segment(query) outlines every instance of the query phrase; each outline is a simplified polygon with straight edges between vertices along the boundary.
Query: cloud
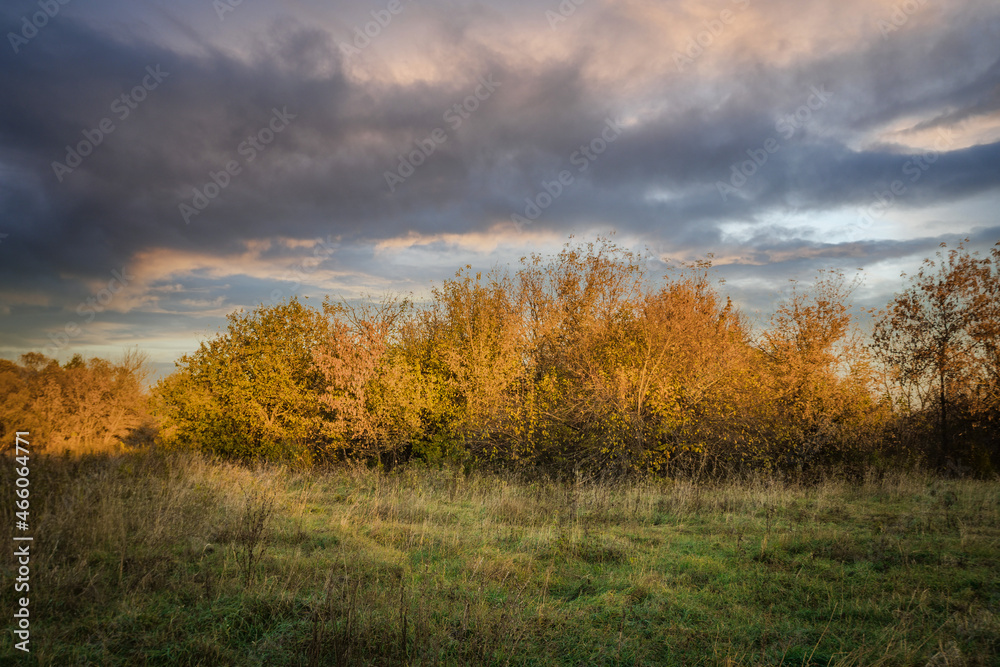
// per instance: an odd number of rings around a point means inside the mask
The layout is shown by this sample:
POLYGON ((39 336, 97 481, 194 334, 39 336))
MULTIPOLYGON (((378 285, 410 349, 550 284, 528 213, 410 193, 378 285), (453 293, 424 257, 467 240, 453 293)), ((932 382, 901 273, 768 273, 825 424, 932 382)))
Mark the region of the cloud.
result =
MULTIPOLYGON (((135 336, 167 315, 179 318, 175 331, 194 330, 230 309, 294 292, 418 290, 468 261, 505 262, 536 248, 556 248, 568 234, 611 229, 668 257, 711 253, 758 276, 894 251, 904 243, 911 253, 932 252, 935 235, 914 229, 910 239, 898 239, 901 218, 950 205, 996 210, 1000 172, 1000 8, 989 2, 922 3, 889 33, 879 21, 892 21, 898 2, 743 0, 714 3, 592 0, 553 24, 557 3, 447 1, 407 3, 360 53, 344 53, 354 28, 372 20, 371 13, 347 2, 262 8, 244 4, 220 21, 205 3, 183 2, 170 8, 107 2, 68 7, 19 53, 0 48, 0 152, 0 284, 3 335, 25 346, 43 341, 124 266, 139 277, 103 314, 109 321, 136 322, 135 336), (525 230, 511 225, 511 216, 567 169, 574 180, 525 230), (432 136, 444 137, 394 189, 386 179, 432 136), (595 143, 609 119, 624 130, 583 168, 573 158, 595 143), (55 173, 52 164, 95 135, 102 139, 70 172, 55 173), (853 229, 897 179, 907 186, 890 208, 853 229), (303 263, 328 238, 338 245, 302 269, 303 263), (484 76, 500 83, 488 97, 476 96, 484 76), (168 73, 152 88, 144 87, 149 67, 168 73), (733 169, 751 173, 737 188, 733 169), (719 182, 736 189, 723 199, 719 182), (745 166, 763 151, 767 162, 745 166), (95 134, 106 119, 115 129, 95 134), (830 91, 817 106, 816 90, 830 91)), ((16 27, 21 16, 7 7, 0 23, 16 27)))

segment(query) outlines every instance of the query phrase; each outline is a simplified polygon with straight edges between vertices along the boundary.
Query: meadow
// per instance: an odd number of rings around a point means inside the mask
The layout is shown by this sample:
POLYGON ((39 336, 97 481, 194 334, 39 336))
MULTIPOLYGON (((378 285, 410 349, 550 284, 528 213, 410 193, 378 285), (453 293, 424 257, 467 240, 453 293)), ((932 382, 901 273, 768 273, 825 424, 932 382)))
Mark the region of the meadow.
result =
MULTIPOLYGON (((648 478, 605 483, 582 476, 556 481, 412 464, 387 472, 348 466, 301 469, 272 465, 246 466, 192 453, 150 451, 32 458, 32 653, 14 657, 11 633, 4 632, 0 652, 7 664, 90 665, 1000 665, 1000 487, 996 480, 947 479, 914 472, 869 472, 864 479, 809 481, 774 476, 702 482, 648 478)), ((16 564, 9 548, 1 559, 5 581, 11 581, 16 564)), ((13 586, 3 586, 3 608, 14 606, 13 586)), ((2 487, 13 488, 12 466, 4 465, 2 487)), ((13 508, 4 504, 4 526, 14 526, 13 508)))

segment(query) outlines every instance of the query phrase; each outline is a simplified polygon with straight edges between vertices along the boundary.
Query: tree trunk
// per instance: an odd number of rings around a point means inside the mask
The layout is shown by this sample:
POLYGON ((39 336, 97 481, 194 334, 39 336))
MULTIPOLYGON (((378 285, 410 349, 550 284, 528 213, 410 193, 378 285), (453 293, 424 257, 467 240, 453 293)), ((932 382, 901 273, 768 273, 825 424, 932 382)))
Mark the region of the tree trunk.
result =
POLYGON ((941 451, 940 456, 945 457, 949 455, 947 423, 946 385, 945 373, 943 368, 939 374, 940 386, 940 431, 941 451))

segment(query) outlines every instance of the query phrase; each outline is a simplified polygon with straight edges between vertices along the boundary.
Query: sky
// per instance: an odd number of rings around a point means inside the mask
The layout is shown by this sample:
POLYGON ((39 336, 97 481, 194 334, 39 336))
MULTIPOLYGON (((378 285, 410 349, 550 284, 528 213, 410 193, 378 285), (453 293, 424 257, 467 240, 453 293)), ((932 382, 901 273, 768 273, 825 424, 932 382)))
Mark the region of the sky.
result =
POLYGON ((226 313, 298 295, 317 305, 324 295, 350 299, 399 291, 424 299, 433 285, 467 264, 485 270, 534 252, 555 253, 567 242, 612 233, 618 244, 649 253, 652 270, 711 255, 724 291, 748 312, 767 318, 794 278, 807 282, 819 269, 838 268, 865 278, 855 297, 861 305, 882 306, 942 243, 987 249, 1000 239, 1000 8, 996 0, 844 0, 833 2, 778 0, 569 0, 542 2, 266 0, 7 0, 0 10, 0 357, 14 359, 32 349, 64 362, 74 355, 114 357, 131 345, 147 351, 158 374, 224 327, 226 313))

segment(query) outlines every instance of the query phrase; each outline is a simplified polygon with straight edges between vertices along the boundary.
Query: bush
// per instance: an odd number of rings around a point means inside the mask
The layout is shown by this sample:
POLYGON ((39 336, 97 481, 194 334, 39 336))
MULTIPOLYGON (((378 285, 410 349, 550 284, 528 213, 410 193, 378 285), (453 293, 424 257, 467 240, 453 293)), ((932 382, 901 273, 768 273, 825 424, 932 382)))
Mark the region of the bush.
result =
POLYGON ((198 351, 179 360, 177 371, 156 386, 157 408, 164 425, 163 437, 167 444, 200 448, 209 452, 246 460, 273 460, 308 462, 324 451, 323 425, 325 421, 323 407, 319 399, 323 380, 312 359, 313 352, 327 336, 327 323, 320 313, 303 305, 293 298, 286 303, 230 314, 227 331, 199 347, 198 351))

